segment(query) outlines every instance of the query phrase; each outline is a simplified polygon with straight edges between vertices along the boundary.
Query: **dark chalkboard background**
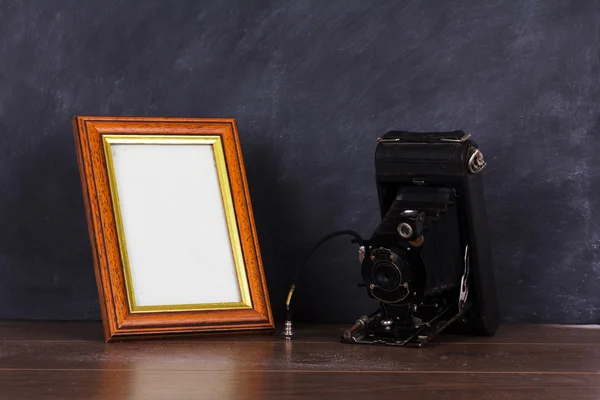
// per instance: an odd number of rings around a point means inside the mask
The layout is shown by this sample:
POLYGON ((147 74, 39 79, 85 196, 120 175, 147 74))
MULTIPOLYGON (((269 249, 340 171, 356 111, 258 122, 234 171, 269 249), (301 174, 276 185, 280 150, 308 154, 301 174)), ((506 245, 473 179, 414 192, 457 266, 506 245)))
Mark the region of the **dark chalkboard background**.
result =
MULTIPOLYGON (((378 221, 373 162, 376 138, 389 129, 422 130, 466 129, 477 139, 490 165, 484 173, 501 310, 505 321, 568 323, 600 323, 600 228, 598 214, 600 190, 600 145, 598 141, 600 86, 600 1, 366 1, 362 0, 224 1, 4 1, 0 1, 0 318, 65 319, 96 319, 100 316, 70 121, 76 114, 209 117, 235 117, 238 123, 271 296, 278 318, 296 262, 319 236, 336 229, 354 228, 367 236, 378 221)), ((359 278, 356 248, 341 238, 323 248, 307 269, 294 301, 299 319, 349 321, 372 307, 363 290, 355 288, 359 278)))

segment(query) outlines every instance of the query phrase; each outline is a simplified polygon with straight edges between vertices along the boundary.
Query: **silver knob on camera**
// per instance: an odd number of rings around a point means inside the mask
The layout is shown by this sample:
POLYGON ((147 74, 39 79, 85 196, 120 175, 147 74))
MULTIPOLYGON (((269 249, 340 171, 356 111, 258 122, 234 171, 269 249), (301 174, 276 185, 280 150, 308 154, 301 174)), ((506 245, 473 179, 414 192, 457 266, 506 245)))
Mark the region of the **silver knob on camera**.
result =
POLYGON ((486 165, 486 163, 483 158, 483 156, 480 150, 475 148, 473 152, 470 156, 467 165, 468 170, 471 174, 475 174, 480 172, 486 165))

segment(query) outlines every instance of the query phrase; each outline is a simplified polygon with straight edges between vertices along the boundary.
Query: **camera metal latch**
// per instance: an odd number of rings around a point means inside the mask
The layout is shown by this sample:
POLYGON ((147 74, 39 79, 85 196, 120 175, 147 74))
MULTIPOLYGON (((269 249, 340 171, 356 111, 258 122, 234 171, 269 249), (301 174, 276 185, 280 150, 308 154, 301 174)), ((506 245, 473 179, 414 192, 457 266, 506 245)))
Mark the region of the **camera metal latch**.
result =
POLYGON ((412 134, 405 134, 400 136, 386 137, 379 137, 378 140, 379 143, 433 143, 440 142, 459 143, 463 143, 467 141, 471 136, 471 134, 462 132, 464 133, 459 137, 453 134, 439 134, 416 137, 412 134))
POLYGON ((482 153, 479 149, 472 149, 474 150, 470 156, 468 161, 467 166, 468 171, 472 174, 477 174, 486 166, 486 162, 484 161, 482 153))

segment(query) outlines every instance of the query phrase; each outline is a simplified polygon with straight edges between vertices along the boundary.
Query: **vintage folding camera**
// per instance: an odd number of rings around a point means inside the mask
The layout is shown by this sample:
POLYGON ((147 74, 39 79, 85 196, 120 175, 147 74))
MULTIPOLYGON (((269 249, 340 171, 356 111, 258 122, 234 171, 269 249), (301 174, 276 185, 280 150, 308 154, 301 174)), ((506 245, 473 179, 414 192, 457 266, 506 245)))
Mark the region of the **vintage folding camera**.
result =
POLYGON ((362 274, 362 285, 370 297, 379 300, 379 307, 373 314, 360 317, 355 324, 343 333, 342 342, 347 343, 421 347, 442 331, 482 335, 494 335, 499 321, 493 269, 489 242, 481 172, 486 164, 476 143, 465 132, 423 133, 392 131, 380 137, 375 156, 376 183, 382 220, 368 240, 363 242, 359 252, 362 274))

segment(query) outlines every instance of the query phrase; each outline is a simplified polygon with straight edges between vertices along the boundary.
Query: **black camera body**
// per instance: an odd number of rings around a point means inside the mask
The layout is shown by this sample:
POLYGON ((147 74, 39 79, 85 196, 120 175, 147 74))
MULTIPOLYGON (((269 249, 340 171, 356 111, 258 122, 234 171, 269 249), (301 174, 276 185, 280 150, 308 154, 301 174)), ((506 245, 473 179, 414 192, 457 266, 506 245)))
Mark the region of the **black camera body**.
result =
POLYGON ((353 327, 344 332, 341 342, 350 343, 421 347, 442 331, 447 330, 465 334, 494 335, 499 323, 499 317, 494 276, 487 227, 487 221, 481 172, 485 163, 476 143, 464 131, 425 133, 391 131, 380 137, 375 156, 376 182, 382 221, 360 249, 362 284, 370 297, 379 300, 380 306, 372 315, 360 317, 353 327))

